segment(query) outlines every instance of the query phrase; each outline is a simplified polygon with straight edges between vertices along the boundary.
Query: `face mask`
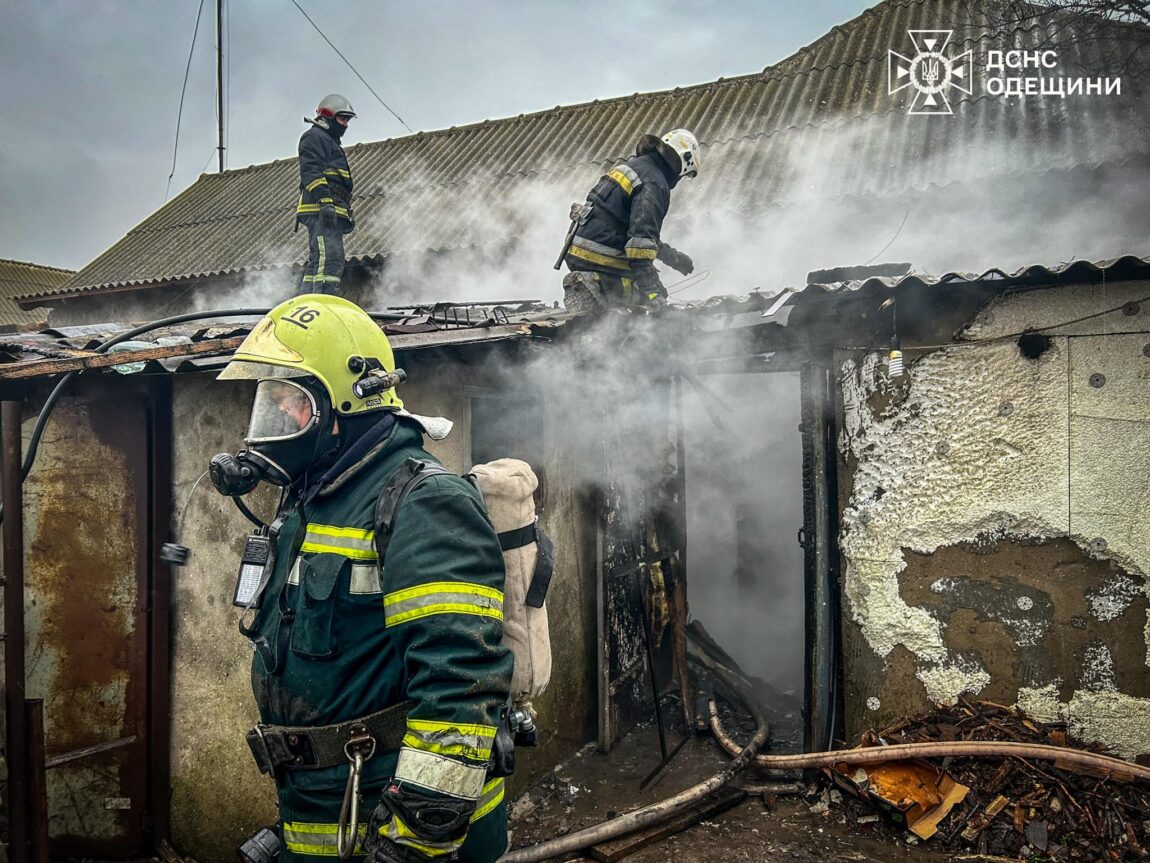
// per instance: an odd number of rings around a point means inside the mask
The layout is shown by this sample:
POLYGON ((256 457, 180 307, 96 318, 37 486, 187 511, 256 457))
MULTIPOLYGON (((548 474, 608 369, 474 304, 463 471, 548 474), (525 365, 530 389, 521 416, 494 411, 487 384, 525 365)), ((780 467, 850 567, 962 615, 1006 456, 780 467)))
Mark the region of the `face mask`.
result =
POLYGON ((245 442, 249 447, 236 454, 222 453, 212 458, 209 469, 213 484, 220 493, 231 497, 248 493, 262 480, 281 487, 289 485, 336 448, 338 442, 333 430, 333 416, 326 397, 318 387, 309 387, 305 382, 288 379, 269 379, 258 382, 245 442))

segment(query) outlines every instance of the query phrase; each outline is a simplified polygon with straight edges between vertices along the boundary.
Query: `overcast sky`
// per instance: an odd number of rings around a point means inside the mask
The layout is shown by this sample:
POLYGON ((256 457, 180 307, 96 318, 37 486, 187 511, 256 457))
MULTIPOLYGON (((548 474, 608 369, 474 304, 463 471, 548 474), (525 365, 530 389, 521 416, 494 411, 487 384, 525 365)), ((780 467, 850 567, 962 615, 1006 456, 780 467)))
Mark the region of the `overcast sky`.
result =
MULTIPOLYGON (((382 97, 414 130, 429 130, 599 98, 666 88, 756 71, 782 59, 873 4, 864 0, 727 0, 720 2, 561 0, 405 0, 299 0, 301 4, 382 97)), ((199 0, 6 0, 0 4, 0 80, 4 97, 4 140, 0 160, 0 256, 76 269, 84 265, 162 204, 170 170, 179 96, 199 0)), ((287 0, 228 0, 230 95, 227 166, 234 168, 294 155, 303 117, 330 90, 348 95, 359 114, 344 143, 376 140, 406 134, 287 0)), ((215 170, 215 0, 205 0, 184 108, 177 165, 169 198, 190 185, 203 170, 215 170)))

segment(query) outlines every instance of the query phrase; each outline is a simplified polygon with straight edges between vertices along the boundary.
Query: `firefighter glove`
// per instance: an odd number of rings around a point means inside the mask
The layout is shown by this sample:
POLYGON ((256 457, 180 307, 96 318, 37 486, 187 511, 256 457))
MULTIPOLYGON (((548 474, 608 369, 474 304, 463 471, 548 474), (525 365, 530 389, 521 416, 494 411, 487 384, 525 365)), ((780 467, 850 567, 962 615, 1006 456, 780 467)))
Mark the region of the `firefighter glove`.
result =
POLYGON ((338 213, 333 203, 322 203, 320 206, 320 217, 321 223, 325 228, 332 229, 337 228, 339 221, 338 213))
POLYGON ((685 276, 691 274, 695 268, 692 259, 687 255, 666 244, 660 244, 657 255, 658 259, 673 269, 685 276))
POLYGON ((373 812, 364 842, 368 863, 425 863, 430 857, 399 840, 410 839, 419 845, 436 849, 435 861, 446 863, 457 859, 457 851, 465 838, 476 801, 424 792, 416 788, 393 782, 383 792, 380 803, 373 812))
POLYGON ((661 282, 658 273, 650 261, 634 262, 632 268, 633 281, 637 289, 646 296, 655 295, 666 296, 666 291, 661 282))

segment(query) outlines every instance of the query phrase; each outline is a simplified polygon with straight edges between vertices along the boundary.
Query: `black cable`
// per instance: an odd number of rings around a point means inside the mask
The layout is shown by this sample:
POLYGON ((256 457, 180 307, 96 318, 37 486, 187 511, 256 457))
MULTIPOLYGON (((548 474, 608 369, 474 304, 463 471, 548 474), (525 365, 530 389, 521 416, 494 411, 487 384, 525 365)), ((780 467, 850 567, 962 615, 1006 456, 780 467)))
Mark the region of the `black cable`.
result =
POLYGON ((232 501, 242 514, 258 528, 265 528, 269 526, 258 518, 244 502, 240 496, 231 496, 232 501))
MULTIPOLYGON (((1120 305, 1097 312, 1092 313, 1070 320, 995 336, 969 339, 942 344, 930 345, 913 345, 908 350, 924 350, 937 349, 1012 340, 1026 335, 1044 332, 1069 326, 1099 317, 1121 311, 1132 303, 1139 304, 1150 302, 1150 296, 1131 301, 1124 302, 1120 305)), ((1097 335, 1114 335, 1120 333, 1102 333, 1097 335)))
POLYGON ((874 256, 862 266, 868 266, 880 256, 891 246, 901 233, 909 216, 911 205, 908 204, 903 220, 896 232, 889 242, 874 256))
POLYGON ((188 80, 200 21, 205 0, 200 0, 187 61, 180 97, 174 143, 172 167, 167 182, 163 202, 166 202, 170 189, 171 182, 176 168, 180 127, 182 119, 182 113, 188 80))
MULTIPOLYGON (((98 353, 106 352, 109 348, 145 332, 189 321, 222 317, 261 316, 267 314, 268 308, 240 308, 223 310, 187 313, 156 320, 129 330, 110 339, 97 346, 94 350, 98 353)), ((79 372, 73 371, 64 375, 57 383, 50 393, 41 409, 29 441, 28 448, 21 471, 21 482, 26 479, 34 463, 38 450, 39 443, 51 413, 67 385, 79 372)), ((3 506, 0 502, 0 522, 3 517, 3 506)))
POLYGON ((414 134, 414 131, 379 95, 323 32, 296 0, 290 0, 293 4, 307 20, 311 25, 367 88, 380 104, 398 120, 408 132, 414 134))

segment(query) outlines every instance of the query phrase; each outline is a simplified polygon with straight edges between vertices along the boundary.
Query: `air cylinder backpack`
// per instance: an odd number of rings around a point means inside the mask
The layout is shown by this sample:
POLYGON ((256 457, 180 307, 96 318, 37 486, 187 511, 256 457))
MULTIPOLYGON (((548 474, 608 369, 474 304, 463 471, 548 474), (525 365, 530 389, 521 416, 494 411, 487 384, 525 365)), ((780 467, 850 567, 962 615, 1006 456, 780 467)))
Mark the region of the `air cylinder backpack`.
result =
MULTIPOLYGON (((527 462, 505 458, 474 466, 465 477, 479 490, 489 517, 499 537, 506 573, 504 592, 502 642, 515 656, 511 691, 512 713, 521 712, 533 721, 535 714, 531 701, 546 690, 551 674, 552 660, 545 598, 554 568, 554 545, 538 525, 533 496, 539 480, 527 462)), ((451 472, 435 462, 409 458, 386 483, 378 498, 375 511, 376 549, 382 565, 398 510, 404 499, 425 478, 451 472)))

